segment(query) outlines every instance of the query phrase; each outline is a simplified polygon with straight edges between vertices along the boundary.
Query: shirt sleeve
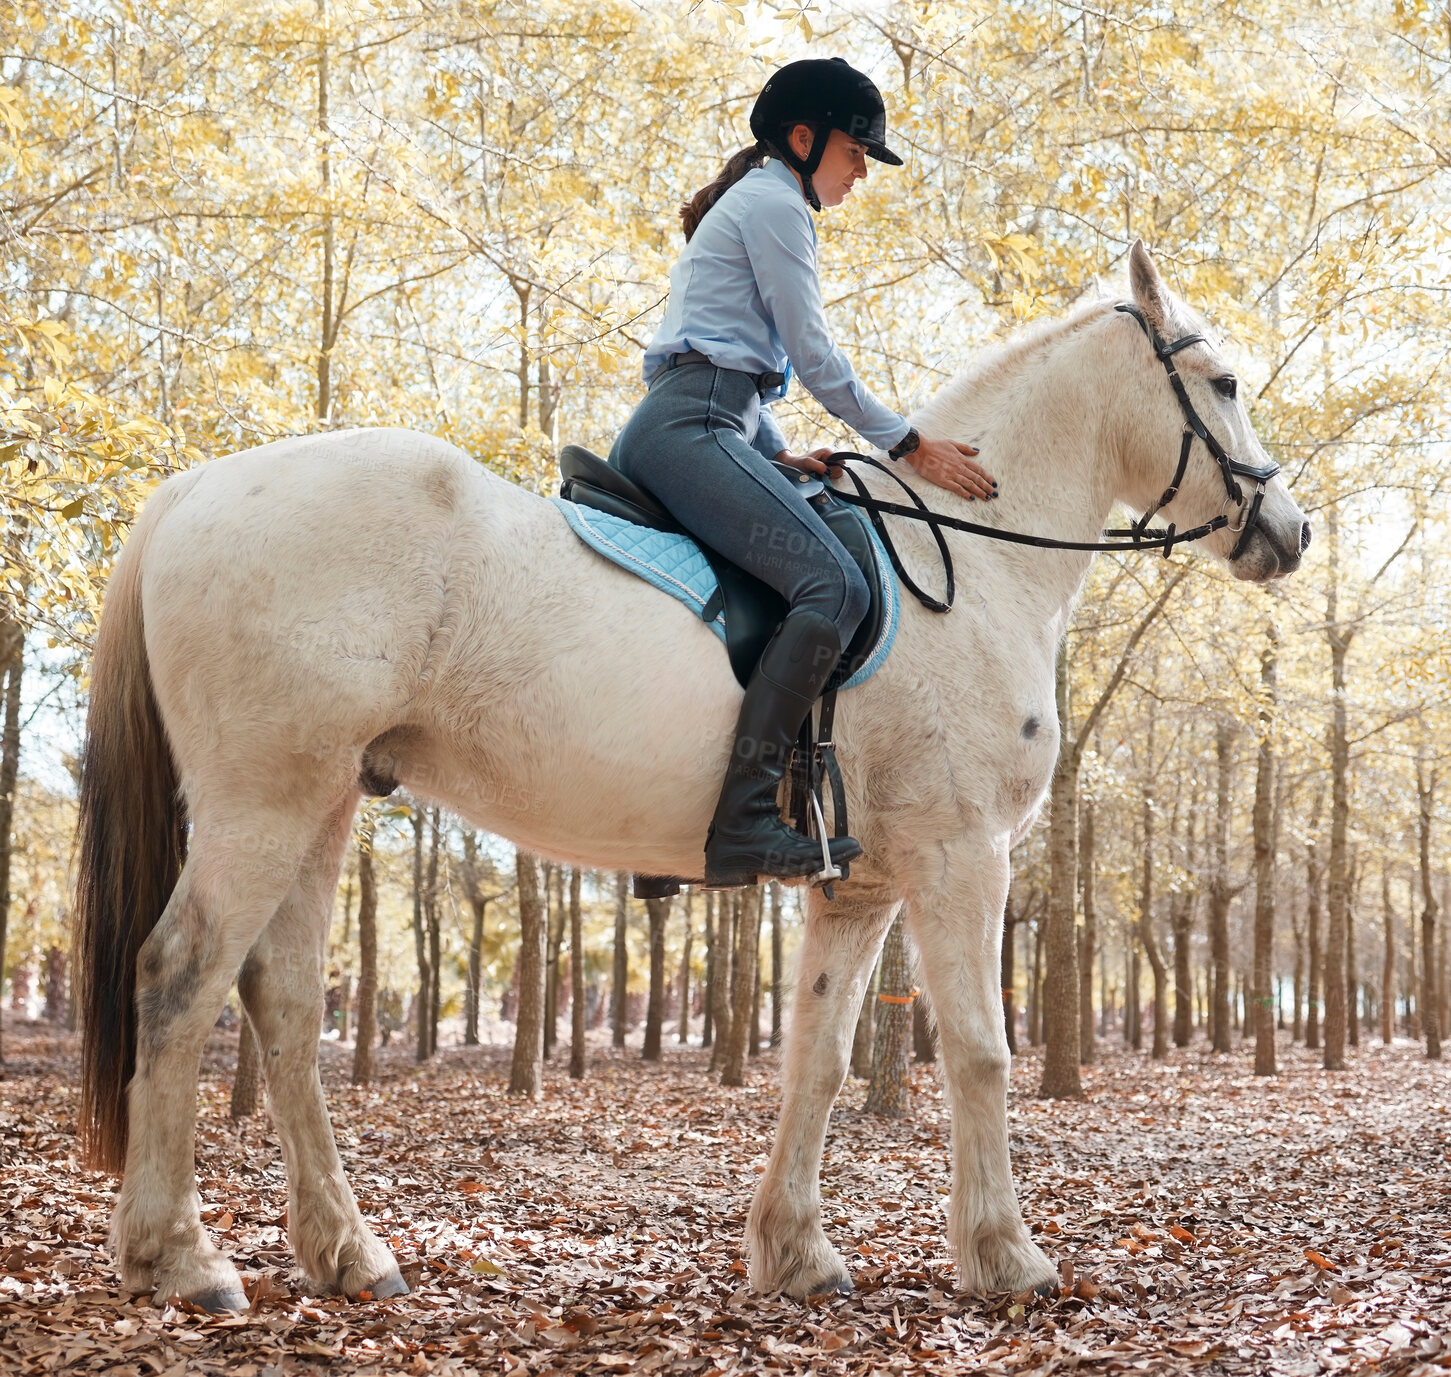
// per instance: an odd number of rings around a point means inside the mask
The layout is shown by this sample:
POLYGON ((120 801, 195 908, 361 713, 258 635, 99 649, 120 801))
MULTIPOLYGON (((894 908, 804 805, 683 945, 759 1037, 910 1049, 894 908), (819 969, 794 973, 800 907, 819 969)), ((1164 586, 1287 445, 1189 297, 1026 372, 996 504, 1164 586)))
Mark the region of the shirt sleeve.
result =
POLYGON ((800 209, 779 198, 763 199, 743 218, 741 230, 761 297, 795 371, 808 391, 831 413, 873 444, 888 449, 903 439, 909 426, 904 418, 876 398, 857 377, 851 363, 831 339, 821 300, 814 236, 804 201, 800 209))
POLYGON ((781 451, 790 448, 769 406, 764 404, 760 408, 758 430, 752 447, 769 460, 781 451))

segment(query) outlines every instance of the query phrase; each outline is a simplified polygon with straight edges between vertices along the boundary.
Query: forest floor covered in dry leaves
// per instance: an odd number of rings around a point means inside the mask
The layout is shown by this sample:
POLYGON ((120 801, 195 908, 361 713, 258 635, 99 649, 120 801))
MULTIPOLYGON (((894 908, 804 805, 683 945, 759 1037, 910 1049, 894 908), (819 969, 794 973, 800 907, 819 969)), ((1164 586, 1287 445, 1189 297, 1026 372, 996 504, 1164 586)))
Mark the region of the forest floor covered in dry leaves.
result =
POLYGON ((364 1212, 398 1253, 415 1293, 396 1301, 351 1303, 310 1293, 285 1244, 285 1186, 277 1141, 264 1113, 236 1127, 226 1115, 236 1036, 215 1035, 204 1068, 197 1165, 206 1221, 245 1278, 253 1312, 219 1319, 121 1293, 104 1247, 114 1182, 78 1168, 73 1134, 77 1069, 74 1038, 18 1021, 7 1029, 8 1078, 0 1086, 0 1372, 289 1377, 296 1373, 899 1373, 1428 1373, 1451 1370, 1451 1065, 1428 1065, 1415 1045, 1361 1047, 1346 1073, 1326 1076, 1303 1049, 1282 1048, 1279 1078, 1255 1080, 1250 1047, 1218 1060, 1195 1047, 1161 1065, 1109 1043, 1081 1102, 1039 1101, 1035 1056, 1016 1059, 1009 1107, 1014 1166, 1026 1217, 1065 1279, 1060 1298, 956 1296, 943 1227, 948 1175, 946 1109, 931 1068, 917 1067, 914 1118, 894 1123, 863 1114, 861 1083, 850 1083, 833 1118, 822 1182, 828 1232, 853 1269, 857 1294, 805 1303, 751 1294, 740 1262, 745 1211, 769 1146, 779 1090, 773 1053, 752 1064, 746 1088, 725 1091, 707 1074, 705 1053, 671 1047, 659 1066, 597 1048, 586 1083, 570 1083, 557 1056, 539 1102, 510 1100, 503 1049, 448 1049, 422 1070, 397 1046, 383 1054, 380 1083, 364 1091, 347 1086, 347 1051, 324 1044, 324 1076, 343 1155, 364 1212))

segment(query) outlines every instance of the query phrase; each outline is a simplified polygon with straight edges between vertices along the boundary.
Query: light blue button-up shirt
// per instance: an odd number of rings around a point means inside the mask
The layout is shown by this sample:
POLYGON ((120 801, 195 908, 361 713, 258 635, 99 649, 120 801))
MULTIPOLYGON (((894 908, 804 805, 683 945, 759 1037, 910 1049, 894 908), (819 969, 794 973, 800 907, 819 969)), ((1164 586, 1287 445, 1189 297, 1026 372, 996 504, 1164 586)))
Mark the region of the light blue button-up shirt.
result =
MULTIPOLYGON (((785 385, 762 398, 765 403, 785 395, 793 371, 821 405, 873 444, 887 449, 905 438, 907 420, 877 399, 859 380, 849 360, 832 340, 822 307, 812 215, 797 180, 785 165, 772 159, 734 183, 707 213, 672 269, 665 318, 646 351, 643 371, 648 382, 673 354, 699 350, 718 367, 753 373, 778 372, 786 375, 785 385)), ((769 455, 788 447, 768 406, 763 406, 755 448, 769 455)))

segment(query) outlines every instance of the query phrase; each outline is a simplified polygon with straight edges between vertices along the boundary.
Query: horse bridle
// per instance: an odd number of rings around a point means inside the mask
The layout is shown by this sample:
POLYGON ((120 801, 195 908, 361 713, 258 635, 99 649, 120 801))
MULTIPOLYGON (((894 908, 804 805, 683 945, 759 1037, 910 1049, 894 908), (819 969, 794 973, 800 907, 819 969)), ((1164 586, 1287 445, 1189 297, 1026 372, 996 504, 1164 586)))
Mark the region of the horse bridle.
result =
POLYGON ((1262 465, 1252 465, 1231 456, 1202 421, 1190 399, 1184 382, 1175 365, 1174 355, 1193 344, 1207 342, 1202 334, 1192 333, 1166 344, 1136 304, 1124 302, 1116 305, 1115 309, 1132 317, 1143 330, 1156 356, 1163 365, 1184 416, 1185 424, 1178 463, 1171 483, 1157 501, 1134 525, 1134 529, 1144 529, 1151 518, 1174 498, 1184 477, 1194 438, 1201 440, 1219 466, 1226 487, 1226 508, 1232 503, 1240 507, 1240 523, 1229 527, 1239 538, 1229 558, 1235 560, 1243 553, 1256 525, 1264 498, 1266 485, 1280 472, 1280 465, 1272 460, 1262 465), (1255 485, 1253 496, 1246 502, 1238 477, 1252 480, 1255 485))

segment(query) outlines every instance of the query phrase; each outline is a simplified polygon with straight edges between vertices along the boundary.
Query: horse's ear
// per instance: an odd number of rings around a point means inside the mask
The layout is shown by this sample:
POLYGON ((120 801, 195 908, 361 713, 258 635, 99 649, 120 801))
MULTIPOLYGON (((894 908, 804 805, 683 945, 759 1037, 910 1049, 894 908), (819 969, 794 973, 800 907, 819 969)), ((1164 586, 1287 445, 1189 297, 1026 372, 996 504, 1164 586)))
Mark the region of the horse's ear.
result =
POLYGON ((1164 333, 1168 318, 1167 290, 1150 254, 1141 239, 1136 239, 1130 251, 1130 285, 1134 300, 1156 331, 1164 333))

